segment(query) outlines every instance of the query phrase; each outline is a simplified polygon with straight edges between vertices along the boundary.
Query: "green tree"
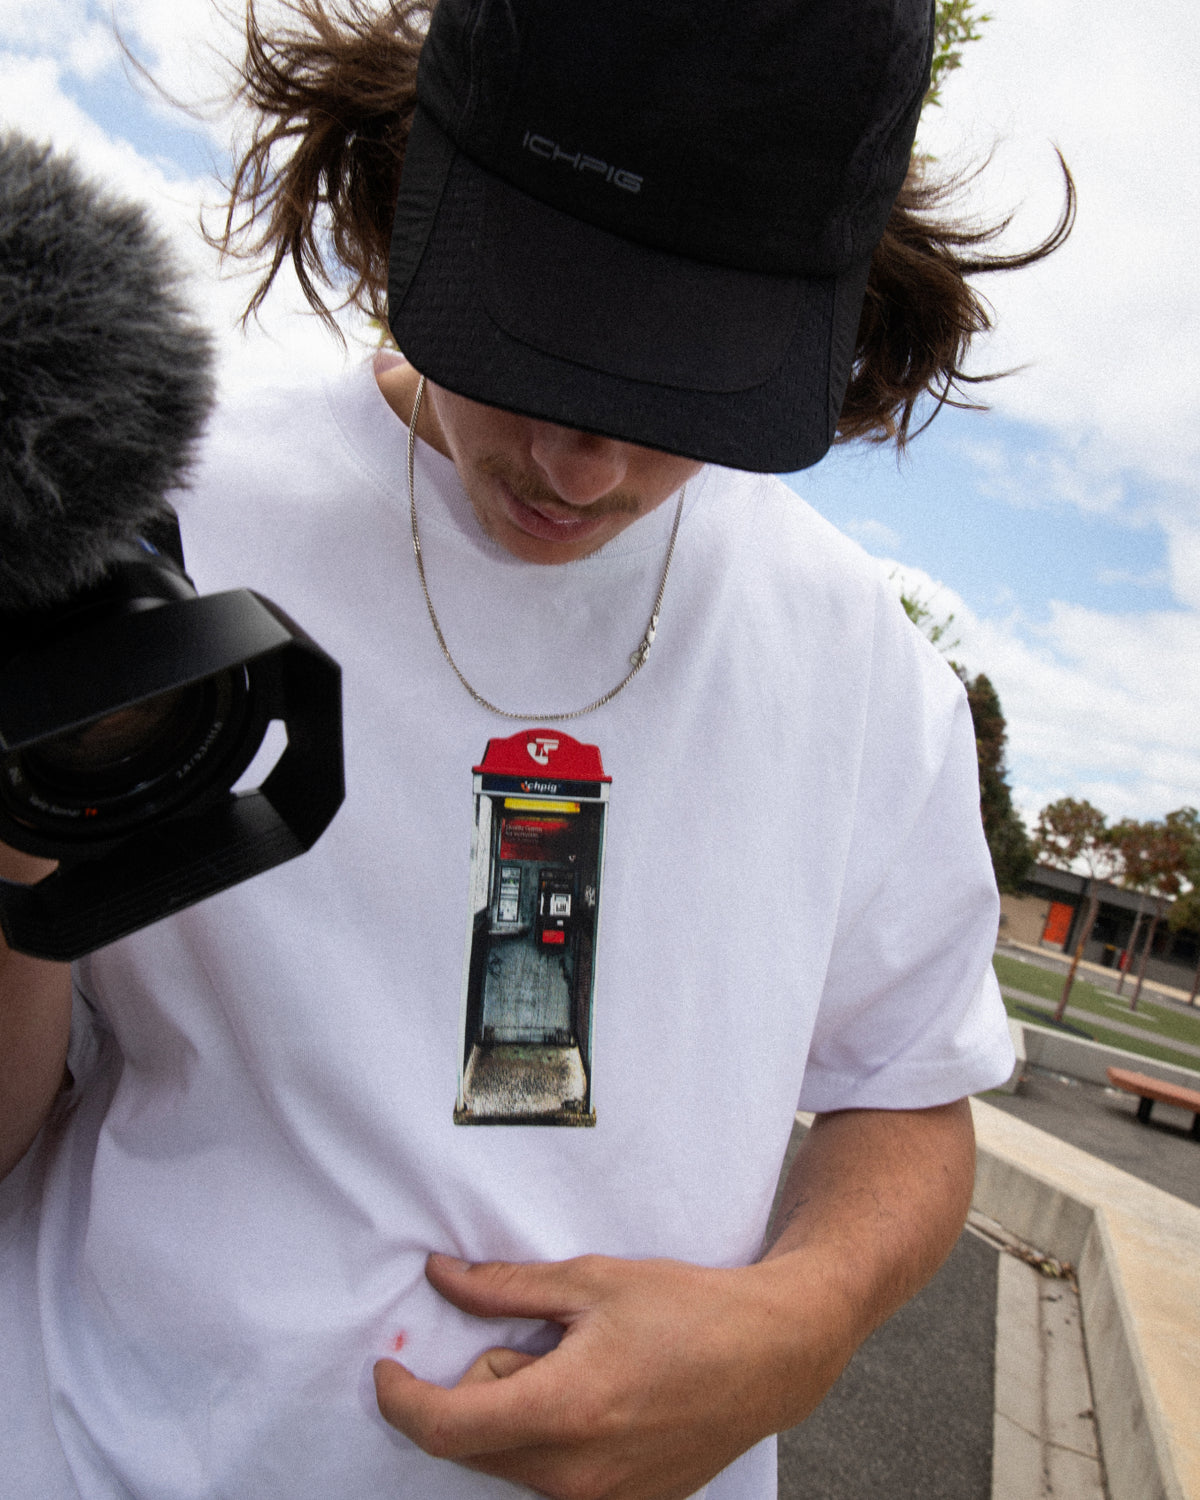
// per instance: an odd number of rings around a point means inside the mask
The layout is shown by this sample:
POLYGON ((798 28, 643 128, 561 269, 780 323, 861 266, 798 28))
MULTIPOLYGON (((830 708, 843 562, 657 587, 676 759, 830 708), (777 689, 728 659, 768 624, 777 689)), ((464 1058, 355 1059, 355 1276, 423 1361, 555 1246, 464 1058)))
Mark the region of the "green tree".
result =
POLYGON ((1007 725, 996 690, 988 677, 981 673, 965 682, 975 732, 980 788, 981 815, 999 890, 1007 892, 1018 891, 1033 861, 1033 850, 1025 825, 1013 805, 1006 761, 1007 725))
POLYGON ((951 638, 955 615, 938 616, 925 596, 903 587, 899 598, 909 619, 944 656, 965 685, 975 733, 980 791, 981 817, 998 887, 1003 892, 1017 892, 1034 859, 1025 824, 1013 805, 1006 761, 1007 726, 998 695, 991 681, 982 673, 971 680, 964 668, 948 655, 960 644, 957 637, 951 638))
POLYGON ((1135 988, 1131 1000, 1131 1009, 1136 1009, 1143 983, 1146 966, 1158 926, 1164 914, 1167 900, 1181 896, 1200 843, 1200 816, 1194 808, 1185 806, 1166 815, 1163 819, 1144 822, 1124 819, 1109 831, 1113 842, 1120 851, 1123 868, 1122 883, 1131 889, 1148 892, 1154 896, 1155 904, 1150 926, 1142 950, 1135 988))
MULTIPOLYGON (((961 644, 956 637, 952 642, 946 639, 952 628, 955 617, 953 613, 941 618, 935 616, 930 601, 917 592, 902 587, 900 595, 901 604, 910 620, 944 656, 961 644)), ((963 670, 951 659, 950 664, 961 678, 963 670)), ((890 576, 895 579, 895 572, 890 576)))
POLYGON ((1035 856, 1041 861, 1063 869, 1072 869, 1082 863, 1092 878, 1110 879, 1121 867, 1121 854, 1103 813, 1088 801, 1066 797, 1046 805, 1039 814, 1034 832, 1033 849, 1035 856))
POLYGON ((941 86, 946 76, 961 66, 963 45, 981 38, 980 28, 992 19, 990 15, 976 13, 974 0, 937 0, 935 19, 935 40, 930 85, 924 100, 925 105, 941 106, 941 86))

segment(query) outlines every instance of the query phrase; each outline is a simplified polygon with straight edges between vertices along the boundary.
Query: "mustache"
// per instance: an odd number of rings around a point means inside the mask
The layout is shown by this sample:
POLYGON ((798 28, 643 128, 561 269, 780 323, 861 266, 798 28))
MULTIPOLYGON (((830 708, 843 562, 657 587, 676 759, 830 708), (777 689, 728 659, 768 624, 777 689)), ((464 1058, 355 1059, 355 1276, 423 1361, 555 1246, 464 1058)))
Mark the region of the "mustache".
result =
POLYGON ((579 519, 582 515, 592 518, 621 515, 637 516, 641 510, 641 499, 630 491, 618 489, 585 506, 575 506, 565 503, 549 485, 519 468, 504 455, 486 455, 477 462, 479 473, 500 481, 524 504, 555 520, 579 519))

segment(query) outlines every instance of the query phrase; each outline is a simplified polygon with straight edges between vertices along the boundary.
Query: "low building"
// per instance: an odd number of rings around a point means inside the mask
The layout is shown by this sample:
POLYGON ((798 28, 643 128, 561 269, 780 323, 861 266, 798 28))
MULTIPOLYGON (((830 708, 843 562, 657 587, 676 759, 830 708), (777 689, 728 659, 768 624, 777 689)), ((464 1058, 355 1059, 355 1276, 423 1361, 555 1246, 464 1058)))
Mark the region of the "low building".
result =
POLYGON ((1115 884, 1046 865, 1036 865, 1025 881, 1020 895, 1003 895, 1000 937, 1073 954, 1092 896, 1099 896, 1096 918, 1084 944, 1082 959, 1108 967, 1127 967, 1136 974, 1156 910, 1161 911, 1145 972, 1146 979, 1190 991, 1200 959, 1200 941, 1195 934, 1171 932, 1167 920, 1172 902, 1168 899, 1126 889, 1115 884))

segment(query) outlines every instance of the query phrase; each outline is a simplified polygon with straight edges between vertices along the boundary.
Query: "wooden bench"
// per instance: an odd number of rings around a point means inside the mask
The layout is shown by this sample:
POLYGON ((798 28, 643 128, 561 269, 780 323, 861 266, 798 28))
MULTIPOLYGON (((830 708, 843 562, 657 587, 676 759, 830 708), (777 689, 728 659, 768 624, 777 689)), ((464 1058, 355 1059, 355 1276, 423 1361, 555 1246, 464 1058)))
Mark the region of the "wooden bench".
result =
POLYGON ((1200 1091, 1163 1081, 1135 1071, 1109 1067, 1106 1072, 1110 1083, 1117 1088, 1140 1097, 1136 1118, 1144 1123, 1149 1122, 1153 1102, 1165 1102, 1192 1111, 1194 1116, 1191 1131, 1191 1137, 1200 1141, 1200 1091))

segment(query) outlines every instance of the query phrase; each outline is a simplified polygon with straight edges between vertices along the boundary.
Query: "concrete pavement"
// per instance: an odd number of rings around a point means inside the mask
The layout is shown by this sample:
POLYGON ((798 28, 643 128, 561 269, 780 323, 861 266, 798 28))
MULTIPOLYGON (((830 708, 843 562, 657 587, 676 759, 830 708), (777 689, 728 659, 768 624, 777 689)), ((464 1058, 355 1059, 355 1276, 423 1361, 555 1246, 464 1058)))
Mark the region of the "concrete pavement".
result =
POLYGON ((1019 1091, 1014 1095, 987 1094, 987 1103, 1061 1139, 1200 1209, 1200 1145, 1189 1137, 1192 1114, 1170 1106, 1157 1106, 1148 1124, 1136 1120, 1137 1099, 1114 1089, 1027 1066, 1019 1091))

